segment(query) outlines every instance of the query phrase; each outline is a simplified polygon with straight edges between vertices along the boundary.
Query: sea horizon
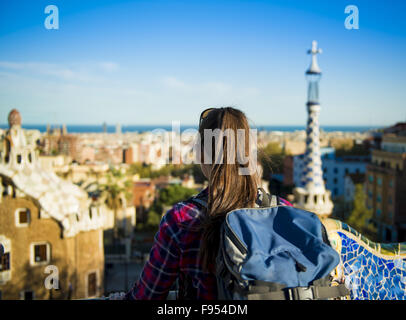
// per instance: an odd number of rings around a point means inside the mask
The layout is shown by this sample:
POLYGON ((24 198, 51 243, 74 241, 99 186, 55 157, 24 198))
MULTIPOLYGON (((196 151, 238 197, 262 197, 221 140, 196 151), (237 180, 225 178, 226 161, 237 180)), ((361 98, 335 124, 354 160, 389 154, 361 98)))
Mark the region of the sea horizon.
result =
MULTIPOLYGON (((334 132, 338 131, 345 132, 364 132, 384 128, 387 126, 379 125, 372 126, 366 125, 321 125, 320 129, 326 132, 334 132)), ((87 125, 83 124, 67 124, 66 127, 68 133, 104 133, 104 124, 98 125, 91 124, 87 125)), ((145 132, 152 131, 156 129, 163 129, 168 131, 172 131, 172 125, 121 125, 120 128, 122 133, 131 132, 145 132)), ((259 131, 273 131, 290 132, 306 130, 306 125, 255 125, 257 126, 251 126, 259 131)), ((22 127, 29 130, 37 130, 42 133, 47 131, 47 124, 23 124, 22 127)), ((115 133, 116 131, 117 125, 105 125, 106 133, 115 133)), ((180 125, 180 131, 182 132, 187 129, 198 129, 198 125, 180 125)), ((62 125, 50 125, 51 130, 52 129, 62 128, 62 125)), ((8 124, 0 124, 0 129, 8 129, 8 124)))

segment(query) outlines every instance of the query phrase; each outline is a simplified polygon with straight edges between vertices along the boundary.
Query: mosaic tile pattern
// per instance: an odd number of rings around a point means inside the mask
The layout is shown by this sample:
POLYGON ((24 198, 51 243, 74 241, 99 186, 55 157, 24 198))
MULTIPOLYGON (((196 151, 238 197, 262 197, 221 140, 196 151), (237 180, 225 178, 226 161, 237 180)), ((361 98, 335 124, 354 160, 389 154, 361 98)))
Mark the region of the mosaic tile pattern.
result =
MULTIPOLYGON (((8 130, 4 131, 0 131, 0 180, 5 177, 12 181, 13 185, 18 192, 20 196, 27 196, 36 200, 40 207, 41 211, 60 222, 63 229, 63 233, 64 237, 72 237, 81 231, 94 230, 103 226, 105 217, 101 214, 97 214, 90 217, 89 213, 91 202, 86 192, 77 186, 60 178, 54 173, 43 169, 36 155, 36 141, 40 136, 39 131, 22 129, 19 125, 14 125, 8 130), (6 150, 6 140, 10 142, 10 150, 6 150), (6 162, 6 153, 9 152, 8 159, 6 162)), ((0 192, 2 187, 0 182, 0 192)))
POLYGON ((320 110, 320 106, 318 105, 310 105, 308 108, 308 115, 306 147, 306 151, 304 157, 304 168, 302 174, 301 183, 301 187, 308 189, 317 188, 324 188, 324 183, 322 177, 322 166, 320 149, 319 136, 319 123, 318 119, 320 110))
POLYGON ((341 261, 336 270, 336 278, 344 282, 351 293, 350 299, 357 300, 406 300, 406 243, 381 244, 372 242, 344 223, 336 220, 328 219, 329 221, 325 223, 332 244, 339 253, 341 257, 341 261))

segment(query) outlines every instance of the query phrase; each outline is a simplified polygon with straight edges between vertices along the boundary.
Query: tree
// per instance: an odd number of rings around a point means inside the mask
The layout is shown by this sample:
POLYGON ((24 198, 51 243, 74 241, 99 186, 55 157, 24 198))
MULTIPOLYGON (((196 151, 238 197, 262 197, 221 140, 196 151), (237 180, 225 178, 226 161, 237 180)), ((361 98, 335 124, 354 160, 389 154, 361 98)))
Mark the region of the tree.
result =
POLYGON ((113 210, 114 218, 114 239, 117 240, 119 235, 117 214, 118 210, 123 208, 122 198, 120 197, 124 196, 128 202, 131 197, 131 192, 128 190, 131 188, 132 184, 128 177, 119 170, 111 168, 107 174, 107 183, 101 186, 102 191, 106 198, 106 203, 109 208, 113 210))
POLYGON ((151 209, 150 211, 149 209, 147 221, 146 223, 147 227, 153 228, 155 229, 159 224, 161 219, 161 215, 154 210, 151 209))
POLYGON ((157 199, 150 208, 148 212, 148 216, 147 221, 144 225, 140 224, 137 224, 137 229, 140 230, 142 229, 147 230, 155 230, 159 225, 162 215, 167 209, 171 207, 178 202, 183 201, 196 194, 197 190, 184 187, 180 185, 171 185, 159 191, 159 195, 157 199))
POLYGON ((180 185, 171 185, 161 190, 159 194, 159 201, 161 204, 171 206, 180 201, 185 200, 190 197, 197 193, 195 189, 193 189, 187 188, 180 185))
POLYGON ((370 154, 370 151, 367 146, 366 146, 362 144, 354 144, 350 146, 341 145, 340 147, 337 147, 335 153, 337 157, 346 156, 365 156, 370 154))
POLYGON ((376 228, 372 226, 371 222, 372 216, 372 211, 366 208, 366 196, 364 192, 362 183, 355 186, 355 192, 353 205, 353 209, 347 220, 347 224, 359 232, 364 234, 368 237, 373 239, 376 238, 376 228))
POLYGON ((197 183, 203 183, 206 179, 201 171, 200 165, 196 164, 180 164, 176 165, 172 164, 168 164, 159 169, 153 169, 151 164, 147 164, 137 163, 133 163, 130 167, 129 172, 134 175, 135 174, 139 174, 140 178, 157 178, 161 176, 171 176, 178 177, 182 178, 185 174, 193 174, 194 178, 197 183))
POLYGON ((259 160, 263 168, 263 178, 268 181, 269 181, 272 173, 279 173, 283 172, 283 160, 285 155, 283 150, 278 142, 269 142, 267 145, 259 150, 259 160))

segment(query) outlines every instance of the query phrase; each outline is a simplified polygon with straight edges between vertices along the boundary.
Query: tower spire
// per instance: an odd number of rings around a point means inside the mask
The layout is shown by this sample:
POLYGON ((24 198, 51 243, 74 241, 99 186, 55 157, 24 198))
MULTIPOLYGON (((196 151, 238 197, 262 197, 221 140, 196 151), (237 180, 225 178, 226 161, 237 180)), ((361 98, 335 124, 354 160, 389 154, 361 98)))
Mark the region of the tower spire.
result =
POLYGON ((312 55, 312 59, 311 64, 309 68, 306 72, 306 74, 321 74, 321 70, 318 65, 317 58, 317 54, 321 54, 323 50, 317 47, 318 44, 316 40, 312 41, 312 47, 307 53, 312 55))
POLYGON ((312 41, 312 49, 307 52, 312 55, 311 65, 306 72, 306 77, 308 81, 308 96, 307 107, 308 117, 306 133, 306 151, 304 155, 302 176, 300 185, 294 190, 297 206, 309 211, 314 212, 322 216, 327 216, 331 214, 333 207, 330 197, 330 191, 326 190, 323 178, 322 166, 320 149, 319 124, 319 115, 320 111, 319 96, 319 91, 318 87, 321 76, 321 70, 318 65, 317 60, 317 54, 321 53, 321 49, 317 48, 317 41, 312 41))

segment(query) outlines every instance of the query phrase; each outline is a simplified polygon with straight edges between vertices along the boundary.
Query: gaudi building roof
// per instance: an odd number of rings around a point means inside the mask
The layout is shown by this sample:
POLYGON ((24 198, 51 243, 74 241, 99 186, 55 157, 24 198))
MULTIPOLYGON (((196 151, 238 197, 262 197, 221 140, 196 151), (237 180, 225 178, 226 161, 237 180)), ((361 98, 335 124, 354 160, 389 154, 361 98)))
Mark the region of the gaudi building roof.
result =
POLYGON ((82 231, 101 228, 103 224, 103 216, 98 208, 94 208, 90 207, 91 201, 88 197, 87 193, 74 184, 60 178, 52 172, 47 171, 42 168, 36 154, 36 142, 40 137, 39 131, 35 130, 25 130, 21 128, 21 117, 18 111, 14 109, 9 113, 9 129, 0 131, 0 177, 8 179, 12 181, 12 185, 16 188, 17 196, 26 196, 34 200, 41 210, 41 216, 48 216, 60 222, 63 232, 63 237, 71 237, 82 231))

